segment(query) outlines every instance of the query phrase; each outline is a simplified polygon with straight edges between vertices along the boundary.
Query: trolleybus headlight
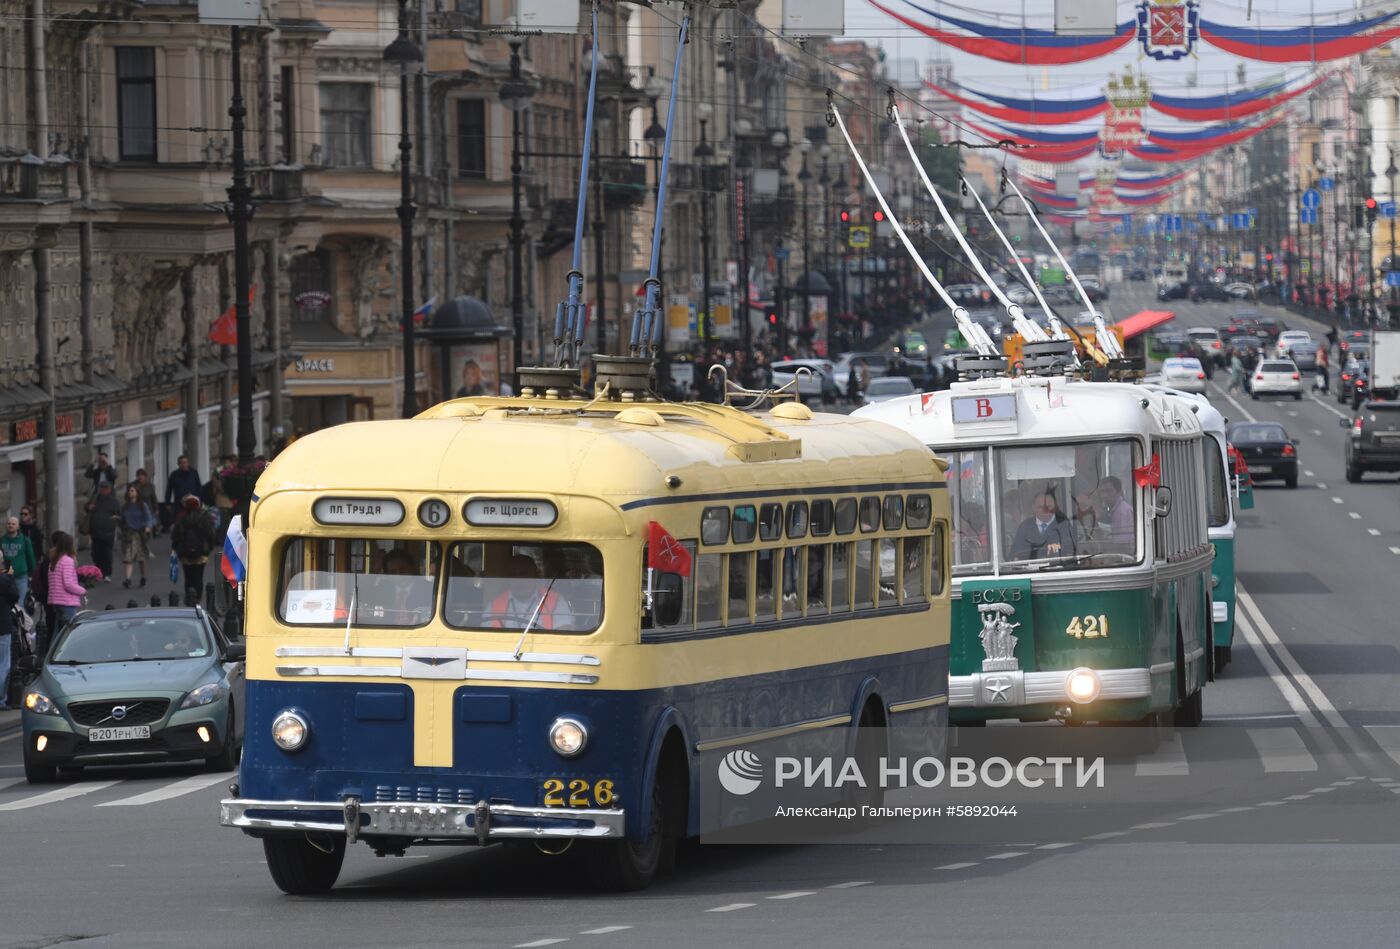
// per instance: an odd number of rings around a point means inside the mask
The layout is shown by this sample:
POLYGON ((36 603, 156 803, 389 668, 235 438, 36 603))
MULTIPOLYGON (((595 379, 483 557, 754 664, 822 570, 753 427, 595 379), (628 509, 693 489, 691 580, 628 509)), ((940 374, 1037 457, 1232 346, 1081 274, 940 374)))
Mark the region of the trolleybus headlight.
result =
POLYGON ((286 751, 295 751, 304 745, 309 734, 309 726, 304 718, 299 714, 291 710, 283 710, 275 719, 272 725, 272 737, 277 746, 286 751))
POLYGON ((1069 673, 1066 682, 1067 691, 1071 700, 1081 704, 1091 702, 1098 697, 1101 690, 1101 684, 1098 676, 1093 670, 1081 667, 1073 670, 1069 673))
POLYGON ((587 744, 588 736, 586 727, 578 720, 571 718, 559 718, 554 721, 549 730, 549 739, 552 747, 560 756, 573 757, 581 753, 587 744))

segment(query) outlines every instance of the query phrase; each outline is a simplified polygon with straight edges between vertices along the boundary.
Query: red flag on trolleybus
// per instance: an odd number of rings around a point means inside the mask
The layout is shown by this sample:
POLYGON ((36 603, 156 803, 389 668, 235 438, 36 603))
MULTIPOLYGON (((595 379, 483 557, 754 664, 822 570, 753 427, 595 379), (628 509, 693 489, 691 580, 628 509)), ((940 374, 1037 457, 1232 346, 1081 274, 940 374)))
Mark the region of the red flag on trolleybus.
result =
POLYGON ((657 522, 653 521, 648 524, 648 548, 647 567, 678 575, 690 577, 691 565, 691 556, 688 550, 657 522))
POLYGON ((1161 467, 1159 455, 1154 453, 1149 464, 1132 469, 1135 482, 1139 487, 1158 487, 1161 483, 1161 467))

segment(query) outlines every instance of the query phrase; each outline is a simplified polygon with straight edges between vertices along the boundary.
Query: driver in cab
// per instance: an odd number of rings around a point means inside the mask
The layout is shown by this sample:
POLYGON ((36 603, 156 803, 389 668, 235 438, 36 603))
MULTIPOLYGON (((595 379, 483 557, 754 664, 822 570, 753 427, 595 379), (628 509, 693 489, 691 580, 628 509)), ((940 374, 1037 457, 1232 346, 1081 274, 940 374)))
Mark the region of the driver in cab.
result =
POLYGON ((534 559, 527 554, 514 554, 506 564, 506 577, 501 584, 504 588, 489 604, 487 626, 493 628, 560 630, 573 628, 574 616, 569 604, 553 587, 557 576, 548 581, 542 579, 534 559))
POLYGON ((1074 529, 1072 523, 1060 513, 1054 495, 1043 491, 1033 499, 1032 514, 1022 522, 1016 531, 1011 546, 1011 559, 1030 560, 1075 556, 1074 529))

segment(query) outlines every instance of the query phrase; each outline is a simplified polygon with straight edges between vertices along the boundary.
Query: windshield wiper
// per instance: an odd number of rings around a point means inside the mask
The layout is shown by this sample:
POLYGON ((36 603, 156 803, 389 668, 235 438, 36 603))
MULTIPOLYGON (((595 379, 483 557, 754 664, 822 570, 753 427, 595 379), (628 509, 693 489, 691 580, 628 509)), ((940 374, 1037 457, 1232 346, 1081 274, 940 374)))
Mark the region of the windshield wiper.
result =
POLYGON ((518 661, 521 657, 525 639, 535 623, 544 604, 552 589, 553 584, 559 578, 555 577, 551 579, 523 630, 513 653, 513 659, 518 661))

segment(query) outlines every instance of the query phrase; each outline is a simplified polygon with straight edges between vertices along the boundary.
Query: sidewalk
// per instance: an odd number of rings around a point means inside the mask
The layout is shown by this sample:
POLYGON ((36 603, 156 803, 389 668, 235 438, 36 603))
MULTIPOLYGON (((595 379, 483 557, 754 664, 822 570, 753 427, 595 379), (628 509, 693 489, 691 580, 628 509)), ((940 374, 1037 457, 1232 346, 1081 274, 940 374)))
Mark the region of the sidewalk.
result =
MULTIPOLYGON (((170 582, 169 563, 171 552, 171 539, 168 533, 152 538, 150 543, 151 557, 146 561, 147 581, 145 588, 139 586, 139 568, 134 569, 130 589, 122 585, 126 566, 120 561, 121 551, 118 541, 111 581, 91 587, 86 594, 83 609, 102 611, 109 607, 120 609, 131 606, 146 607, 153 605, 152 598, 159 597, 158 606, 184 606, 184 578, 182 570, 174 583, 170 582), (173 593, 176 600, 169 599, 173 593)), ((212 583, 216 585, 216 595, 221 594, 227 585, 220 571, 219 562, 222 552, 216 548, 211 554, 204 573, 205 587, 212 583)), ((79 565, 91 563, 90 551, 79 551, 79 565)))

